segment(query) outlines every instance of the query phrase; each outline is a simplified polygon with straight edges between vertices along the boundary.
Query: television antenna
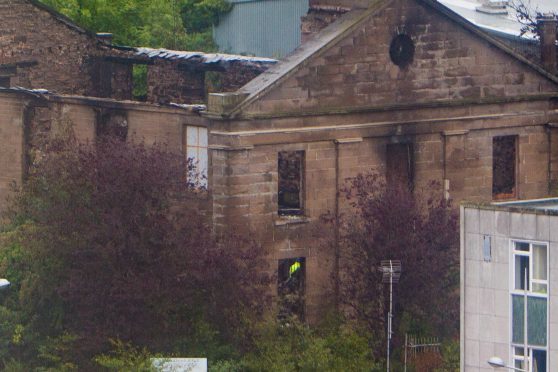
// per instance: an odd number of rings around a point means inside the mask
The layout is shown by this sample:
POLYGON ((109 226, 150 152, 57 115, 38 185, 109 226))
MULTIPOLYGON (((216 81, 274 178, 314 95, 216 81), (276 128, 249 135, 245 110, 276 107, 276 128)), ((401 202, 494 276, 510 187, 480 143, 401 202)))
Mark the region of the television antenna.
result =
POLYGON ((393 333, 392 329, 393 311, 393 284, 398 283, 401 275, 402 268, 400 260, 382 260, 378 269, 382 274, 382 283, 389 284, 390 290, 389 306, 387 330, 387 372, 391 371, 390 370, 390 349, 391 341, 393 333))

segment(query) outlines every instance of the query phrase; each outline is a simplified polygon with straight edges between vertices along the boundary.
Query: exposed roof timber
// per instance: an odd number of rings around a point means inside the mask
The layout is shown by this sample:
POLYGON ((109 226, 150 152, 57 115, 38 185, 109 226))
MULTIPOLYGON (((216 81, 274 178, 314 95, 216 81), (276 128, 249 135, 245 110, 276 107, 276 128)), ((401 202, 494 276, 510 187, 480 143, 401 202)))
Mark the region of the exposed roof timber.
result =
MULTIPOLYGON (((311 57, 317 57, 323 54, 338 41, 347 36, 357 28, 370 16, 375 14, 390 4, 394 0, 372 0, 368 9, 364 10, 352 10, 314 36, 284 60, 257 77, 240 89, 237 93, 247 95, 246 99, 239 104, 224 116, 234 117, 239 114, 241 110, 261 97, 305 66, 311 57)), ((558 84, 558 77, 550 73, 540 66, 517 52, 503 42, 492 36, 448 8, 434 0, 415 0, 438 12, 450 20, 524 64, 528 66, 552 82, 558 84)))

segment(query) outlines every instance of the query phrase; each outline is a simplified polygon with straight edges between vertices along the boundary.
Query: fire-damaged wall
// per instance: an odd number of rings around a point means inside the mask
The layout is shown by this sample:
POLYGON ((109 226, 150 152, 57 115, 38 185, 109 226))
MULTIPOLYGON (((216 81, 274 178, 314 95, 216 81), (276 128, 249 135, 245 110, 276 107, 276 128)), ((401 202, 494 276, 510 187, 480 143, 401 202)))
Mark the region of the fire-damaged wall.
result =
MULTIPOLYGON (((106 63, 102 57, 109 55, 123 55, 127 53, 112 49, 96 38, 95 35, 76 26, 67 19, 34 0, 12 0, 10 1, 0 1, 0 12, 2 19, 0 26, 0 83, 4 86, 23 86, 27 88, 42 88, 54 90, 60 93, 96 96, 110 96, 110 90, 101 91, 99 75, 102 69, 112 71, 112 67, 107 69, 101 64, 106 63)), ((128 82, 117 78, 111 84, 119 97, 126 97, 130 95, 128 82)), ((122 66, 117 65, 114 70, 122 70, 122 66)), ((113 78, 108 76, 109 82, 113 78)))
POLYGON ((148 65, 147 84, 147 101, 158 103, 203 103, 207 97, 206 72, 217 71, 221 77, 220 89, 226 91, 235 90, 265 70, 276 60, 246 57, 186 52, 179 52, 178 57, 189 56, 176 60, 159 54, 149 55, 154 51, 166 55, 170 51, 145 48, 126 48, 111 45, 106 36, 98 36, 81 28, 62 15, 34 0, 0 0, 0 15, 2 19, 0 26, 0 86, 7 87, 19 86, 32 89, 42 88, 61 94, 65 94, 111 98, 119 100, 132 100, 134 83, 133 66, 139 64, 148 65))
MULTIPOLYGON (((205 128, 208 124, 199 114, 187 107, 168 107, 136 102, 123 102, 114 100, 38 93, 33 91, 18 89, 0 90, 0 217, 5 210, 13 184, 21 184, 29 171, 44 155, 45 146, 58 136, 65 136, 71 133, 78 141, 92 143, 100 136, 108 135, 128 141, 142 142, 146 144, 164 143, 169 150, 186 156, 185 136, 187 128, 205 128)), ((201 210, 207 210, 208 198, 200 197, 187 201, 194 204, 201 210)))
POLYGON ((179 103, 203 103, 205 100, 205 73, 202 71, 191 70, 175 61, 155 60, 153 65, 148 66, 147 81, 147 100, 151 102, 162 103, 168 103, 172 102, 179 103))

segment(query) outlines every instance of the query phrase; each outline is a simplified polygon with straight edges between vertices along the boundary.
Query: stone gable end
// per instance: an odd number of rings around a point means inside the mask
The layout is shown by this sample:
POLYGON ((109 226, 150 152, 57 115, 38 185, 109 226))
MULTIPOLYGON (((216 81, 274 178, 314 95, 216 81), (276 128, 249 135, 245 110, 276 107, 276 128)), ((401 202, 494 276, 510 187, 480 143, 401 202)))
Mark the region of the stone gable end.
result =
POLYGON ((22 86, 28 88, 45 88, 56 87, 56 92, 71 94, 86 94, 92 89, 89 77, 90 73, 88 62, 89 56, 101 54, 97 45, 97 41, 93 36, 80 32, 61 21, 44 9, 38 7, 26 0, 0 0, 0 12, 2 19, 0 26, 0 65, 27 63, 27 65, 18 65, 17 72, 12 79, 12 86, 22 86))
POLYGON ((246 114, 304 112, 363 107, 380 107, 421 103, 489 100, 493 98, 518 97, 558 91, 558 86, 531 67, 513 57, 431 7, 415 0, 393 0, 389 4, 362 21, 359 27, 344 39, 333 42, 324 53, 314 55, 296 72, 243 110, 246 114), (412 64, 402 69, 392 62, 389 51, 392 40, 401 32, 411 37, 416 48, 412 64))

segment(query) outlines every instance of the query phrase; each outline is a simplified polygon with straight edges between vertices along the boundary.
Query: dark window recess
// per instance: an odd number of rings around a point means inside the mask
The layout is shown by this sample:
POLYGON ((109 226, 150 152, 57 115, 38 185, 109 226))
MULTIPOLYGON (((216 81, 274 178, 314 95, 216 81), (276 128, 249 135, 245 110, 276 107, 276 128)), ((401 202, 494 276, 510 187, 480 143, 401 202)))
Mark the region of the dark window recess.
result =
POLYGON ((516 175, 517 153, 517 136, 501 136, 493 138, 493 178, 492 191, 494 199, 508 199, 516 197, 516 175))
POLYGON ((11 85, 11 78, 8 76, 0 76, 0 87, 5 88, 9 88, 11 85))
POLYGON ((294 152, 279 152, 278 157, 278 211, 279 215, 303 215, 303 173, 304 151, 296 151, 294 152))
POLYGON ((125 112, 114 112, 103 112, 99 113, 97 117, 96 134, 98 138, 105 136, 109 136, 118 138, 122 140, 126 140, 128 132, 128 127, 127 116, 125 112))
POLYGON ((112 93, 112 63, 101 59, 93 59, 92 79, 94 87, 94 95, 105 98, 111 97, 112 93))
POLYGON ((413 62, 415 51, 415 46, 413 41, 408 35, 400 34, 394 37, 390 45, 390 57, 393 63, 401 68, 405 68, 413 62))
POLYGON ((278 285, 279 307, 279 318, 284 319, 295 315, 299 320, 303 321, 305 314, 305 301, 304 297, 305 291, 305 270, 306 272, 305 258, 294 258, 279 260, 278 273, 278 285))
POLYGON ((414 178, 414 159, 413 144, 409 143, 399 143, 395 144, 388 144, 386 152, 386 178, 388 186, 394 187, 395 186, 404 186, 409 187, 412 191, 414 178))

